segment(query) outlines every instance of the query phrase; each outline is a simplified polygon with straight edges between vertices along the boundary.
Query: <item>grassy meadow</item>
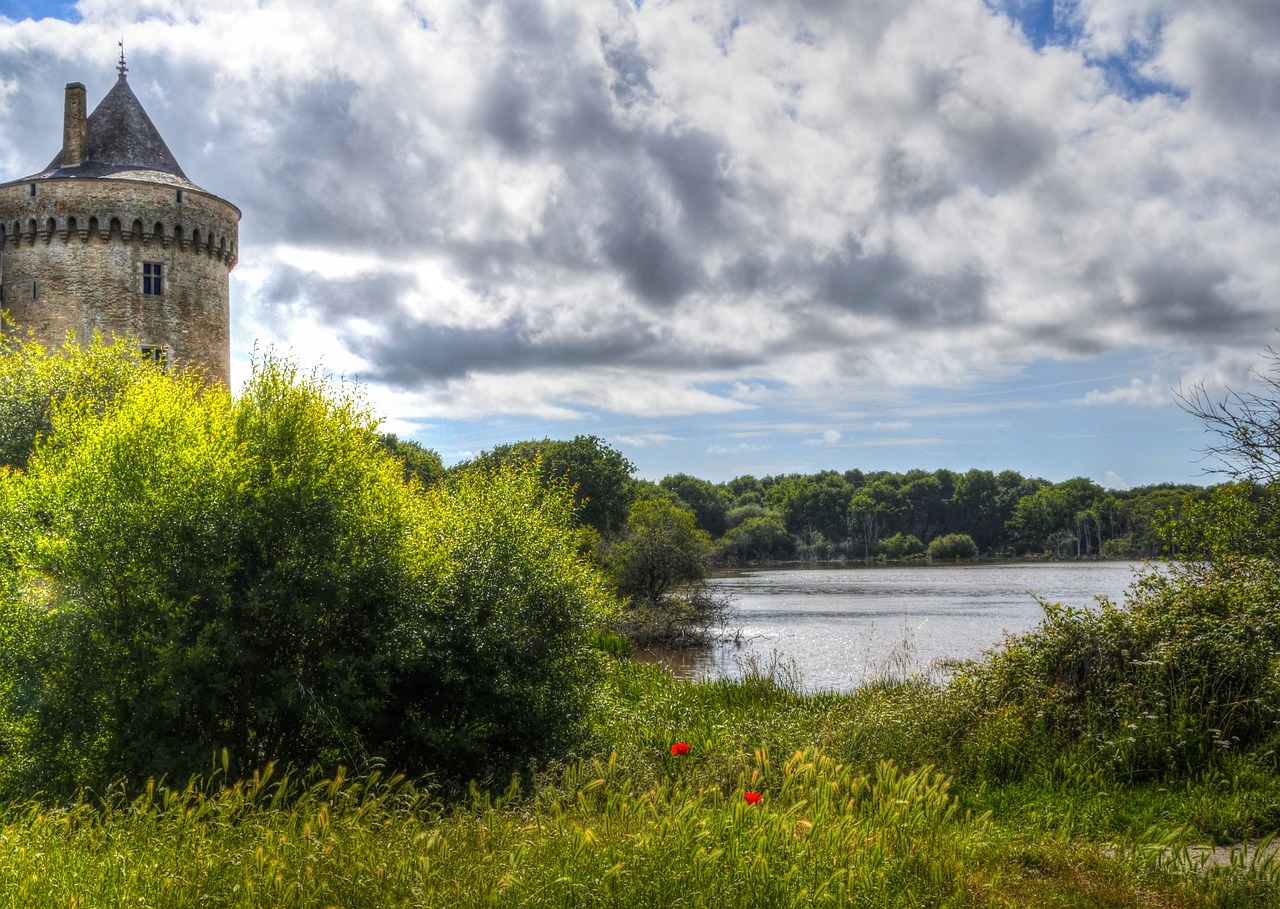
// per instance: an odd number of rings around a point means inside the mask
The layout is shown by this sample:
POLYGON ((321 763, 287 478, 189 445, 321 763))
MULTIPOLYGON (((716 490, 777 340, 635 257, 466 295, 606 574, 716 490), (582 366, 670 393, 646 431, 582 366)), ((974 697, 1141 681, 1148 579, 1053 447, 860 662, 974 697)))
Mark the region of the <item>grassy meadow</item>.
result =
POLYGON ((956 704, 944 689, 907 680, 882 683, 848 695, 803 695, 783 671, 755 671, 739 682, 681 683, 648 666, 614 662, 596 720, 598 754, 537 769, 509 786, 461 793, 371 772, 322 780, 272 771, 223 787, 216 767, 207 780, 128 787, 68 804, 12 803, 0 813, 0 906, 26 907, 747 906, 850 906, 1239 907, 1280 905, 1278 864, 1257 853, 1211 865, 1197 846, 1254 840, 1280 825, 1280 788, 1269 756, 1235 755, 1182 780, 1123 781, 1094 764, 1089 752, 1018 753, 1019 778, 1001 780, 999 751, 1028 746, 1019 732, 956 743, 956 704), (671 753, 677 741, 691 746, 682 756, 671 753))

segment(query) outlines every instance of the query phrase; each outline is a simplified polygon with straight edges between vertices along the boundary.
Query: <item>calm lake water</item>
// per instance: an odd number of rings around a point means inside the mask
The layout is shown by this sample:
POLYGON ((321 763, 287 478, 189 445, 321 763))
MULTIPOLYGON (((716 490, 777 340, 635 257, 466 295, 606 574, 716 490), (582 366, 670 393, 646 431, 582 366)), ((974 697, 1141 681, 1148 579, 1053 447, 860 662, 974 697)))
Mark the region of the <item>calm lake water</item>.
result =
POLYGON ((805 690, 851 690, 870 678, 896 671, 927 672, 941 660, 975 658, 1002 641, 1006 632, 1019 633, 1033 629, 1045 616, 1036 598, 1082 607, 1095 605, 1098 595, 1120 601, 1142 567, 1141 563, 1105 562, 946 566, 793 568, 738 571, 712 579, 714 592, 731 595, 734 606, 723 640, 710 650, 638 653, 638 658, 660 661, 679 677, 735 677, 748 661, 780 662, 797 670, 805 690))

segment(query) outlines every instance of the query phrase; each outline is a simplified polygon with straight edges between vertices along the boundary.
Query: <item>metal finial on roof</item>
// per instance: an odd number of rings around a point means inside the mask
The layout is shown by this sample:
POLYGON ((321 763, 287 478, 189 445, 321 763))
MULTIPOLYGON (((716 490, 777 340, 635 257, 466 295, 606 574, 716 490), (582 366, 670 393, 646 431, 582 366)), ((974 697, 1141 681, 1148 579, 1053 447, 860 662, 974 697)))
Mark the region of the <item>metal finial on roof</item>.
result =
POLYGON ((127 66, 125 60, 123 37, 122 36, 118 43, 120 48, 120 58, 118 66, 119 81, 126 81, 127 66))

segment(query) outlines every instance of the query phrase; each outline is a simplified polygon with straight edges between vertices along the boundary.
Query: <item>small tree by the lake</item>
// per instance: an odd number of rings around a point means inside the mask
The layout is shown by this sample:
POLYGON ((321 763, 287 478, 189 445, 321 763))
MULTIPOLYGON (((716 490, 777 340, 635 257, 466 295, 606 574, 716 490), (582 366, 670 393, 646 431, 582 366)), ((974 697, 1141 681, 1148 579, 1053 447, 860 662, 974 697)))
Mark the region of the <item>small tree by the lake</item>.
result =
POLYGON ((690 509, 663 496, 642 499, 633 505, 620 539, 612 546, 606 559, 609 573, 624 604, 619 621, 619 629, 636 643, 697 644, 706 642, 723 623, 728 611, 728 600, 712 593, 704 582, 711 555, 710 534, 698 528, 696 516, 690 509))

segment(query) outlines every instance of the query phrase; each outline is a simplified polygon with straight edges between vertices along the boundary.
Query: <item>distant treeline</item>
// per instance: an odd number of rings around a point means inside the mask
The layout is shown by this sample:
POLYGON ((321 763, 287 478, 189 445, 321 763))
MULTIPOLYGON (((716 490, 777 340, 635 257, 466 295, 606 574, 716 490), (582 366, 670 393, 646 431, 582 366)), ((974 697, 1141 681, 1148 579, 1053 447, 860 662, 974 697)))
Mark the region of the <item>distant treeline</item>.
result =
POLYGON ((1107 489, 1083 477, 1056 483, 1010 471, 912 470, 904 473, 854 470, 757 477, 745 476, 717 485, 682 474, 665 477, 659 485, 693 510, 700 525, 716 536, 723 560, 745 562, 785 559, 882 558, 893 560, 936 553, 941 540, 952 544, 947 553, 962 554, 954 537, 969 538, 975 550, 985 556, 1047 555, 1057 558, 1157 557, 1166 551, 1161 529, 1180 514, 1186 503, 1206 496, 1206 488, 1187 485, 1158 485, 1120 491, 1107 489))
MULTIPOLYGON (((794 560, 952 558, 976 557, 1143 558, 1173 554, 1166 529, 1179 523, 1188 504, 1207 502, 1211 487, 1164 484, 1114 491, 1082 477, 1055 483, 1009 470, 912 470, 905 472, 848 470, 758 477, 746 475, 718 484, 684 474, 669 475, 657 483, 636 479, 634 465, 598 437, 581 435, 571 440, 526 441, 499 446, 456 468, 542 459, 544 476, 563 479, 576 488, 580 520, 598 532, 603 547, 624 531, 633 502, 661 496, 693 512, 697 526, 711 537, 716 560, 730 564, 794 560)), ((433 452, 387 437, 425 482, 447 473, 433 452)))

